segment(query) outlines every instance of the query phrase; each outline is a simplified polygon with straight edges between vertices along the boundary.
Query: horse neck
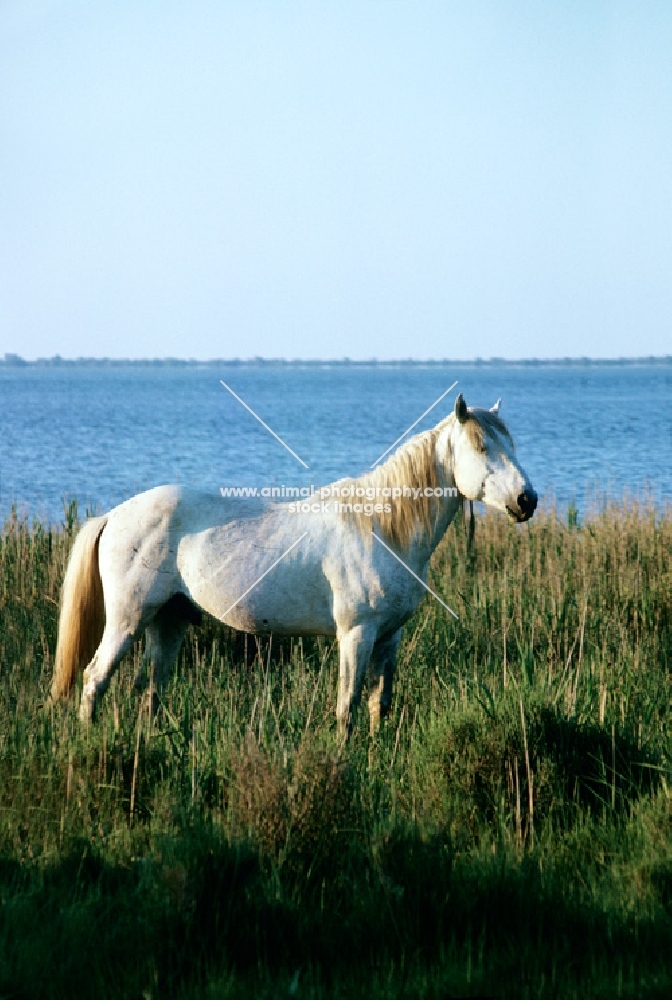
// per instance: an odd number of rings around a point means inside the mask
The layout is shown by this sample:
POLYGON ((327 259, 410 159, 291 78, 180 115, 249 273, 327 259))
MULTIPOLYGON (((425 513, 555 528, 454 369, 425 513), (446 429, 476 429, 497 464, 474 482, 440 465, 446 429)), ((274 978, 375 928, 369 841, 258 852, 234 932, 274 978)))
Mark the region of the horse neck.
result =
MULTIPOLYGON (((445 496, 440 500, 441 510, 430 540, 432 553, 455 517, 461 505, 462 501, 458 491, 455 496, 445 496)), ((439 480, 442 486, 457 489, 452 470, 452 462, 450 468, 439 467, 437 471, 439 480)))
MULTIPOLYGON (((428 561, 452 522, 462 502, 462 498, 459 493, 455 496, 445 496, 435 501, 439 504, 439 513, 430 531, 426 533, 417 545, 417 554, 422 562, 428 561)), ((435 455, 437 478, 441 487, 456 487, 452 466, 451 450, 447 448, 446 452, 449 457, 447 466, 436 462, 436 448, 435 455)))

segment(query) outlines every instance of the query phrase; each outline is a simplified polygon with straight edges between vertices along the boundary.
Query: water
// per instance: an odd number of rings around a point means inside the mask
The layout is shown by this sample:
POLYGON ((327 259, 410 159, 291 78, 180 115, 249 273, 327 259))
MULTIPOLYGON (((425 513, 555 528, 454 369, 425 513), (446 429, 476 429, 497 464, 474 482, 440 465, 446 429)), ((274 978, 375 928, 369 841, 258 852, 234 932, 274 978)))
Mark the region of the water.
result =
POLYGON ((105 510, 137 492, 162 483, 182 483, 216 491, 222 486, 315 485, 364 471, 456 378, 459 386, 417 426, 413 433, 436 424, 451 408, 456 392, 462 390, 468 404, 490 406, 501 395, 503 415, 516 442, 518 456, 546 506, 555 501, 561 509, 574 502, 582 512, 597 496, 650 495, 660 505, 672 500, 672 366, 662 364, 558 366, 435 365, 429 366, 235 366, 156 367, 132 365, 106 368, 71 366, 14 368, 0 365, 0 517, 5 517, 14 503, 24 513, 60 522, 66 501, 77 497, 81 509, 105 510), (307 471, 219 384, 223 378, 310 467, 307 471))

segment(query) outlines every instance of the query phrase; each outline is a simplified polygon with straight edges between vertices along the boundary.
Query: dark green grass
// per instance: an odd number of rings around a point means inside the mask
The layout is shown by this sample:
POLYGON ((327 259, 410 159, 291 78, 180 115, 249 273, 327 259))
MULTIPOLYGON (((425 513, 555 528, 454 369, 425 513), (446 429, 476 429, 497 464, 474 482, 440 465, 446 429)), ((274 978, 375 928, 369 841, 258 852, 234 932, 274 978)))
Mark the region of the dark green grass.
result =
POLYGON ((0 997, 436 997, 667 997, 672 995, 672 801, 670 797, 672 517, 624 501, 577 525, 544 513, 517 529, 494 517, 478 523, 475 558, 467 556, 462 526, 451 529, 433 562, 432 585, 460 616, 458 625, 428 596, 404 630, 393 713, 372 741, 364 706, 348 748, 339 748, 335 730, 336 650, 327 640, 245 641, 211 619, 192 631, 154 720, 130 685, 141 647, 125 662, 102 703, 96 724, 82 732, 73 702, 51 708, 47 703, 56 637, 59 589, 74 528, 72 516, 60 532, 10 520, 0 538, 0 997))

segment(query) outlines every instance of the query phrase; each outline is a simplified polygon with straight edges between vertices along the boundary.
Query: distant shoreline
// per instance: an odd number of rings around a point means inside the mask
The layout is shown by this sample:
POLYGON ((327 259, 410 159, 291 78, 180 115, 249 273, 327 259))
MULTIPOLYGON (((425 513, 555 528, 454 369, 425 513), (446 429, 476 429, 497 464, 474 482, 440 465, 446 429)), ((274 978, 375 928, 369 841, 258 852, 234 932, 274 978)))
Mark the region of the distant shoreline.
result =
POLYGON ((506 359, 494 357, 488 359, 478 358, 470 360, 436 359, 398 359, 382 360, 373 358, 361 360, 346 358, 337 359, 225 358, 206 360, 168 358, 146 358, 140 359, 79 357, 74 359, 63 358, 59 355, 28 361, 17 354, 7 353, 0 360, 0 368, 125 368, 129 367, 168 368, 220 368, 225 367, 254 368, 369 368, 482 367, 486 368, 521 367, 599 367, 672 366, 672 355, 601 359, 583 357, 506 359))

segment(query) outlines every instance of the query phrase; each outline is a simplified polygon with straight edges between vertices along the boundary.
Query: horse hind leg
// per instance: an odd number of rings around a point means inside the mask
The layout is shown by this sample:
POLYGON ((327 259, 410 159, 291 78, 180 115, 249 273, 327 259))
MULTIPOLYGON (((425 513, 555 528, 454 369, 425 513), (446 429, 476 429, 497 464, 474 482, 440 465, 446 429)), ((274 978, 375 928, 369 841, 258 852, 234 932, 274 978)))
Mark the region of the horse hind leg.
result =
POLYGON ((141 628, 131 630, 120 627, 109 619, 106 624, 100 644, 93 658, 84 671, 84 680, 79 712, 80 720, 87 725, 92 720, 97 699, 107 690, 112 674, 141 632, 141 628))
POLYGON ((146 622, 141 591, 132 585, 137 581, 124 579, 122 589, 108 565, 107 572, 101 564, 101 572, 105 606, 105 625, 99 646, 84 672, 82 692, 79 713, 81 721, 86 724, 92 720, 97 700, 108 688, 112 675, 124 656, 143 632, 146 622), (126 596, 129 590, 134 595, 130 601, 126 596))
POLYGON ((84 681, 79 715, 82 722, 87 723, 91 721, 97 700, 108 688, 112 675, 124 656, 146 629, 148 635, 149 661, 156 684, 160 685, 176 658, 188 624, 199 619, 200 613, 183 594, 179 594, 168 600, 148 623, 139 618, 130 626, 127 619, 122 625, 116 620, 120 616, 111 614, 106 623, 102 639, 97 651, 84 672, 84 681))
MULTIPOLYGON (((177 594, 163 606, 148 625, 146 631, 147 644, 144 658, 134 682, 136 687, 144 687, 144 674, 148 673, 155 693, 160 691, 164 685, 168 675, 176 660, 189 624, 198 624, 200 620, 200 613, 183 595, 177 594)), ((153 705, 152 710, 157 706, 153 705)))

